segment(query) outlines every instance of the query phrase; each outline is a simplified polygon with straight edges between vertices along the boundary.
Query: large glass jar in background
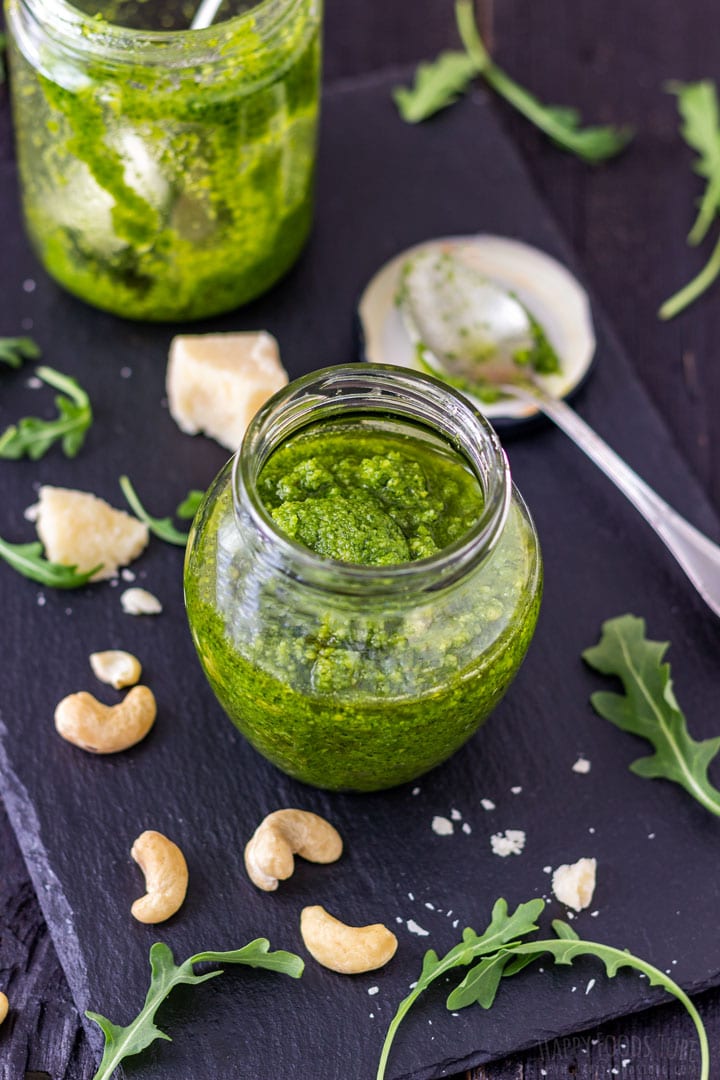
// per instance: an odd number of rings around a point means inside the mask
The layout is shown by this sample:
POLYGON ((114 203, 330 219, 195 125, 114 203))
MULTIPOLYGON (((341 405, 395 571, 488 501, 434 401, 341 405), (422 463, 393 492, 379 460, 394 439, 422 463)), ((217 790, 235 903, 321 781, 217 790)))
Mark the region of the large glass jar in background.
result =
POLYGON ((194 7, 178 0, 48 0, 5 0, 9 40, 15 125, 26 226, 34 246, 49 273, 68 290, 96 306, 130 318, 154 320, 194 319, 230 310, 263 292, 288 270, 306 241, 311 223, 320 66, 321 0, 223 0, 216 25, 203 30, 188 30, 194 7))
POLYGON ((502 697, 518 669, 533 635, 541 596, 541 562, 536 533, 524 503, 512 485, 505 456, 493 429, 465 398, 437 380, 400 369, 364 364, 327 369, 292 383, 263 407, 248 429, 241 451, 219 474, 194 522, 186 558, 185 588, 188 617, 200 660, 220 703, 243 734, 268 759, 297 779, 328 789, 370 791, 409 781, 446 759, 472 735, 502 697), (457 455, 478 478, 484 497, 481 517, 467 534, 434 556, 392 566, 364 566, 324 559, 280 532, 258 496, 258 476, 272 452, 310 424, 315 432, 350 423, 371 431, 407 434, 457 455))

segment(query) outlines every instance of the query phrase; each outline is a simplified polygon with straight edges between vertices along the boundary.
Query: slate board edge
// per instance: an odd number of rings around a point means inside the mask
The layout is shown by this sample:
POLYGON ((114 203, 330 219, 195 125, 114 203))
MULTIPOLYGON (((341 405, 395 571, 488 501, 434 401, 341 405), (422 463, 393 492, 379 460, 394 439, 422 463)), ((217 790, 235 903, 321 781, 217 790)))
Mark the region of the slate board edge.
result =
MULTIPOLYGON (((72 912, 68 906, 59 883, 52 870, 37 827, 30 830, 38 841, 30 847, 25 844, 27 823, 36 821, 35 811, 24 787, 7 768, 7 757, 2 739, 7 732, 0 716, 0 777, 9 817, 18 840, 44 916, 51 927, 56 919, 65 925, 66 931, 60 940, 53 939, 63 968, 67 973, 73 996, 82 1016, 89 1003, 84 998, 82 979, 73 978, 73 966, 82 971, 85 967, 82 948, 76 934, 67 929, 72 926, 72 912)), ((493 1060, 496 1054, 480 1051, 457 1061, 447 1060, 441 1064, 442 1074, 434 1066, 398 1076, 397 1080, 431 1080, 452 1070, 468 1068, 493 1060)), ((665 431, 675 450, 690 474, 703 510, 711 514, 714 521, 718 519, 698 481, 637 376, 632 370, 629 375, 643 398, 645 405, 665 431)), ((325 96, 361 91, 383 84, 389 78, 386 71, 366 78, 347 80, 331 89, 325 96)), ((631 1009, 609 1010, 601 1015, 597 1022, 603 1023, 623 1015, 640 1012, 673 999, 651 995, 641 1000, 631 1009)), ((618 344, 617 335, 591 294, 594 315, 607 337, 627 357, 624 347, 618 344)), ((700 982, 686 984, 684 989, 693 994, 699 993, 717 984, 720 974, 719 970, 700 982)), ((575 260, 555 219, 551 218, 558 244, 571 267, 576 272, 575 260)), ((526 175, 528 185, 535 189, 522 159, 505 133, 508 155, 514 157, 516 167, 526 175)), ((98 1028, 82 1017, 92 1045, 99 1051, 101 1040, 98 1028)), ((575 1024, 563 1029, 555 1024, 549 1037, 556 1038, 578 1030, 575 1024)), ((517 1047, 517 1052, 543 1043, 543 1037, 535 1037, 517 1047)))

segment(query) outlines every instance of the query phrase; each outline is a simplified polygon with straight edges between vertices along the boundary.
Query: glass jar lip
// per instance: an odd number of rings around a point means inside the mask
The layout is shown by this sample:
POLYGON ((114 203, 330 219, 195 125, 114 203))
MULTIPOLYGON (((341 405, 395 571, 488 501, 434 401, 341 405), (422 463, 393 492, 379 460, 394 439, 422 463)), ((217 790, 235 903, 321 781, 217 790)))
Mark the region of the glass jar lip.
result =
POLYGON ((43 27, 45 32, 53 34, 76 52, 135 67, 160 62, 165 65, 189 66, 221 59, 218 53, 225 40, 235 37, 243 24, 263 20, 260 36, 264 45, 269 42, 287 14, 303 0, 258 0, 246 10, 230 18, 201 29, 161 30, 146 30, 122 26, 87 14, 69 0, 18 0, 43 27))
POLYGON ((362 363, 325 367, 293 381, 266 402, 252 420, 232 463, 232 493, 237 522, 247 510, 255 527, 293 577, 329 591, 387 593, 445 587, 459 579, 491 553, 503 531, 511 503, 512 485, 508 460, 492 425, 467 397, 435 377, 398 366, 362 363), (467 460, 483 489, 484 507, 478 522, 463 536, 432 556, 410 562, 381 566, 354 564, 323 557, 281 532, 259 496, 257 478, 266 459, 290 435, 318 421, 320 411, 340 416, 351 408, 354 417, 364 412, 411 420, 441 436, 467 460), (439 430, 432 423, 432 411, 447 413, 448 425, 439 430), (358 391, 356 399, 338 400, 348 390, 358 391))

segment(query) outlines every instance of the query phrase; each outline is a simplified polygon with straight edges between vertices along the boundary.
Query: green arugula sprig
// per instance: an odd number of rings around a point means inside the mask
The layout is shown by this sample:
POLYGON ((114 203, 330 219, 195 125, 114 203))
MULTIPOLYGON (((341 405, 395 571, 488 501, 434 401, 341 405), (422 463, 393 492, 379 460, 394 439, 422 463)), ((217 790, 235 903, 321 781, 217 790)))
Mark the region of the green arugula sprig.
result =
POLYGON ((37 360, 41 355, 41 349, 34 340, 28 337, 0 337, 0 361, 18 370, 25 360, 37 360))
POLYGON ((0 538, 0 558, 8 563, 12 568, 25 577, 40 584, 59 589, 74 589, 84 585, 103 567, 99 564, 88 571, 79 573, 77 567, 51 562, 44 558, 42 544, 38 541, 21 544, 14 544, 0 538))
POLYGON ((534 900, 521 905, 509 916, 506 901, 500 898, 494 906, 490 926, 480 937, 470 928, 464 929, 462 941, 440 959, 432 949, 426 953, 419 979, 411 994, 402 1001, 388 1029, 375 1080, 384 1079, 391 1046, 399 1025, 413 1003, 435 979, 458 967, 470 967, 461 982, 450 993, 446 1001, 448 1010, 455 1011, 477 1003, 487 1010, 493 1005, 503 978, 517 974, 535 960, 550 954, 556 965, 570 965, 579 957, 595 957, 603 962, 608 977, 613 978, 621 968, 628 967, 645 974, 651 985, 661 986, 683 1004, 694 1023, 699 1039, 701 1054, 699 1080, 709 1080, 710 1059, 707 1035, 700 1016, 685 992, 664 972, 628 952, 597 942, 582 940, 569 925, 558 920, 552 922, 557 939, 523 941, 510 939, 525 937, 537 929, 534 921, 544 909, 544 900, 534 900))
POLYGON ((500 948, 537 930, 536 920, 546 905, 541 898, 520 905, 509 915, 506 900, 498 899, 493 908, 491 922, 481 936, 468 927, 463 931, 462 940, 440 959, 432 948, 426 952, 419 977, 411 992, 401 1001, 388 1029, 383 1046, 377 1072, 377 1080, 383 1080, 392 1044, 400 1024, 418 998, 437 979, 457 967, 468 965, 478 958, 496 953, 500 948))
POLYGON ((607 125, 582 128, 580 114, 572 108, 546 105, 514 81, 493 62, 482 40, 477 26, 472 0, 457 0, 455 9, 458 29, 466 52, 453 51, 441 53, 436 60, 419 66, 413 88, 399 87, 394 90, 394 99, 403 118, 412 124, 422 121, 451 104, 468 89, 476 76, 481 76, 498 94, 561 147, 589 163, 598 163, 616 155, 623 150, 633 136, 630 128, 607 125))
POLYGON ((175 512, 177 517, 186 520, 192 520, 194 517, 205 495, 204 491, 197 489, 191 489, 187 494, 185 498, 178 506, 175 512))
POLYGON ((647 640, 644 620, 627 614, 604 622, 600 642, 582 653, 583 660, 602 674, 617 676, 623 684, 625 695, 598 691, 590 699, 595 710, 622 730, 638 735, 654 745, 655 754, 635 760, 630 766, 631 771, 644 778, 663 778, 679 784, 710 812, 720 816, 720 791, 710 782, 707 768, 720 751, 720 736, 696 742, 688 732, 686 719, 679 706, 674 693, 670 665, 662 662, 670 643, 647 640))
POLYGON ((82 447, 87 431, 94 420, 89 397, 75 379, 46 366, 42 366, 36 369, 37 376, 44 382, 62 392, 54 400, 59 413, 56 419, 48 421, 35 417, 27 417, 8 427, 0 437, 0 458, 16 460, 25 457, 36 460, 44 456, 56 442, 60 440, 63 451, 67 457, 74 458, 82 447))
MULTIPOLYGON (((141 521, 145 523, 152 534, 169 543, 179 546, 185 547, 190 533, 180 531, 174 526, 170 517, 160 518, 154 518, 146 510, 140 500, 128 476, 124 475, 119 478, 119 484, 124 495, 133 512, 141 521)), ((192 493, 183 502, 177 510, 185 509, 192 493)))
POLYGON ((300 979, 305 965, 299 956, 285 951, 269 952, 269 941, 264 938, 258 938, 240 949, 226 952, 202 952, 190 957, 180 965, 175 964, 173 953, 164 943, 154 943, 150 950, 151 981, 143 1007, 133 1021, 126 1027, 115 1025, 104 1016, 88 1011, 85 1015, 100 1027, 105 1038, 104 1053, 98 1070, 92 1080, 108 1080, 124 1060, 141 1052, 158 1039, 173 1041, 155 1025, 155 1017, 158 1009, 174 987, 182 984, 197 985, 221 975, 222 969, 195 975, 194 965, 200 963, 240 964, 274 971, 300 979))
MULTIPOLYGON (((687 145, 697 152, 698 157, 693 170, 707 181, 695 221, 687 237, 689 244, 695 246, 705 238, 720 209, 720 111, 715 83, 707 79, 692 83, 672 82, 667 89, 677 97, 678 110, 682 121, 680 132, 687 145)), ((659 311, 660 319, 671 319, 691 304, 710 287, 720 273, 720 238, 705 266, 694 279, 663 303, 659 311)))

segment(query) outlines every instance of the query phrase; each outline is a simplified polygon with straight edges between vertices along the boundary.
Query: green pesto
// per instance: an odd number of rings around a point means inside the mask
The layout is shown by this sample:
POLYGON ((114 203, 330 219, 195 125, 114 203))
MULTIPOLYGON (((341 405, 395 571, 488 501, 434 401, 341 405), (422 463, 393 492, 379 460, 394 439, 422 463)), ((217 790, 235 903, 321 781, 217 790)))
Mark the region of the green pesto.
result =
MULTIPOLYGON (((205 48, 214 61, 191 61, 192 35, 178 34, 174 67, 125 59, 121 67, 91 57, 75 62, 82 70, 68 78, 68 66, 47 50, 39 71, 13 46, 13 95, 25 217, 30 237, 47 270, 67 289, 96 306, 130 318, 154 320, 194 319, 229 310, 259 295, 283 275, 298 256, 311 225, 320 57, 319 18, 308 0, 298 0, 282 32, 269 43, 261 39, 253 11, 221 25, 205 48)), ((108 35, 108 24, 99 18, 88 26, 86 37, 108 35)), ((11 15, 19 0, 7 0, 11 15)))
MULTIPOLYGON (((332 790, 372 791, 412 780, 449 757, 476 731, 504 694, 523 658, 535 628, 541 593, 541 569, 535 534, 520 501, 514 500, 502 535, 489 558, 448 587, 402 595, 345 595, 300 583, 257 547, 248 528, 234 517, 228 466, 209 493, 194 525, 186 559, 185 588, 188 617, 201 664, 223 708, 252 745, 281 769, 304 782, 332 790)), ((274 515, 293 504, 299 536, 319 524, 323 507, 351 530, 358 519, 329 505, 342 498, 340 440, 344 436, 359 499, 367 498, 382 520, 376 545, 364 522, 347 542, 352 553, 380 565, 391 555, 419 540, 418 558, 428 544, 451 538, 466 520, 457 512, 462 498, 473 499, 476 513, 480 504, 469 474, 451 452, 434 452, 427 444, 406 440, 402 448, 387 433, 373 434, 346 431, 322 445, 319 436, 288 441, 261 472, 260 489, 274 515), (443 527, 434 499, 444 482, 458 483, 454 507, 443 527), (428 495, 420 492, 415 465, 420 465, 428 495), (392 490, 385 502, 379 497, 383 477, 392 490), (304 452, 315 445, 315 462, 304 452)), ((333 527, 313 535, 334 547, 337 541, 333 527)))
POLYGON ((281 531, 324 557, 364 565, 398 564, 432 556, 467 533, 481 516, 483 501, 481 486, 457 455, 407 435, 361 431, 354 427, 331 430, 315 427, 286 442, 263 467, 258 484, 259 494, 281 531))

